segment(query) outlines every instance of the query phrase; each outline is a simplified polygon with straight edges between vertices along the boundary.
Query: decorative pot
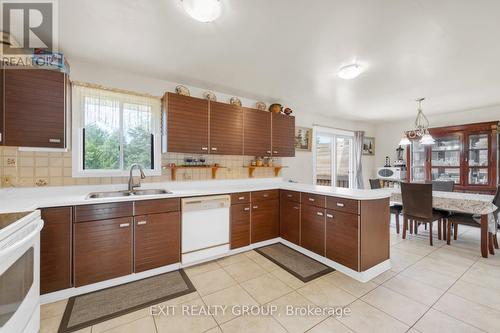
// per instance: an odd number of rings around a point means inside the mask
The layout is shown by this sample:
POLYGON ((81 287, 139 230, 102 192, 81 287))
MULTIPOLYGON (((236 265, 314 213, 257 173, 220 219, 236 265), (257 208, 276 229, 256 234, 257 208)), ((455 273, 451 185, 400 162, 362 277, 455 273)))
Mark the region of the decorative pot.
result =
POLYGON ((275 113, 280 113, 282 111, 282 107, 281 104, 276 103, 269 105, 269 111, 275 113))
POLYGON ((293 110, 287 107, 288 108, 285 108, 283 112, 285 113, 283 114, 290 115, 291 115, 293 111, 293 110))

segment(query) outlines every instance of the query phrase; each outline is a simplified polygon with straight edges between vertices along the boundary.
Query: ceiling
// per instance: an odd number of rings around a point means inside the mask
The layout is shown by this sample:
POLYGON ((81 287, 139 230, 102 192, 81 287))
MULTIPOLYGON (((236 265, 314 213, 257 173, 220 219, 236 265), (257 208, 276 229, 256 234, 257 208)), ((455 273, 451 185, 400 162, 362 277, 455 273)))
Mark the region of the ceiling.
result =
POLYGON ((427 97, 423 110, 429 115, 500 104, 500 1, 496 0, 292 0, 221 0, 223 6, 221 18, 212 23, 199 23, 186 15, 179 0, 65 0, 61 2, 60 42, 62 51, 70 58, 116 68, 122 70, 250 98, 284 102, 298 112, 309 112, 355 120, 380 121, 415 116, 415 98, 427 97), (355 80, 345 81, 336 76, 336 69, 355 60, 366 67, 366 71, 355 80))

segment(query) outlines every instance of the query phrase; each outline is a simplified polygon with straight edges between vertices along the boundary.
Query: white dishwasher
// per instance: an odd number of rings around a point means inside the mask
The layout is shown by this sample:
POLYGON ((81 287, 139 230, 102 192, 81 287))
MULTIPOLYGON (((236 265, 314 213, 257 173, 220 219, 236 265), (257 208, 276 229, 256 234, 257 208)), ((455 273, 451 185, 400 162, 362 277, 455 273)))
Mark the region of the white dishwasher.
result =
POLYGON ((221 195, 219 196, 213 196, 186 198, 182 200, 182 264, 188 264, 197 262, 227 253, 230 249, 229 245, 230 203, 230 195, 221 195))

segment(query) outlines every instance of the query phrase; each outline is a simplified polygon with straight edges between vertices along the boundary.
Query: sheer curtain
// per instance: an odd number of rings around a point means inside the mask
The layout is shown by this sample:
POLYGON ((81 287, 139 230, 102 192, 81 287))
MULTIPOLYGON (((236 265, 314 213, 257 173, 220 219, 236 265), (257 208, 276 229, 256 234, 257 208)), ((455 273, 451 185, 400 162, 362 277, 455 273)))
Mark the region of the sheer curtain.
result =
POLYGON ((354 169, 353 167, 355 173, 354 178, 354 188, 359 189, 364 189, 364 183, 362 169, 362 153, 363 149, 364 131, 355 131, 354 134, 354 169))

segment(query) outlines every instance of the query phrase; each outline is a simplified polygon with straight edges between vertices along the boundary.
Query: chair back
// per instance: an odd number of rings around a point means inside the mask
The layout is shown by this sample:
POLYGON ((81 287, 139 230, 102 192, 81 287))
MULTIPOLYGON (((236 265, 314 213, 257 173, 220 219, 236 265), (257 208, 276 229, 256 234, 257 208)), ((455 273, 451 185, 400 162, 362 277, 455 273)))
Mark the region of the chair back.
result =
POLYGON ((432 181, 432 190, 434 191, 453 192, 454 190, 455 182, 453 181, 432 181))
POLYGON ((423 184, 401 183, 401 189, 403 208, 405 214, 416 217, 425 218, 425 219, 433 217, 433 209, 432 205, 433 201, 432 194, 432 184, 423 184))
POLYGON ((495 220, 495 221, 499 222, 498 219, 499 214, 500 210, 500 184, 499 186, 498 184, 497 189, 495 196, 493 200, 493 204, 497 207, 497 210, 493 213, 495 220))
POLYGON ((370 185, 371 189, 379 189, 381 188, 381 184, 379 179, 370 179, 369 182, 370 180, 370 185))

